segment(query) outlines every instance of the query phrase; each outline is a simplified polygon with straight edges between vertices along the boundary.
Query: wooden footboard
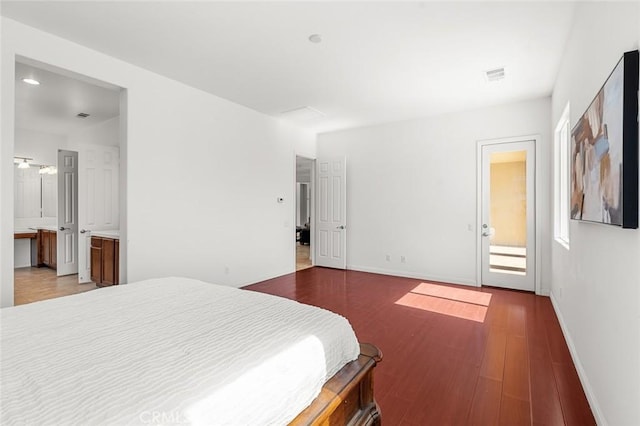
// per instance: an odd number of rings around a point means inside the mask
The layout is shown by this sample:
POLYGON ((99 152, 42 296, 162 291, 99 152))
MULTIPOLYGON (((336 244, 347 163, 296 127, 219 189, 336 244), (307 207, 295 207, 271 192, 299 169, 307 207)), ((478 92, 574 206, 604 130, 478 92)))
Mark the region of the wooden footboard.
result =
POLYGON ((360 355, 357 360, 353 361, 346 365, 327 382, 316 399, 289 424, 294 425, 381 425, 380 411, 373 394, 373 368, 382 358, 382 353, 376 346, 369 344, 360 344, 360 355))

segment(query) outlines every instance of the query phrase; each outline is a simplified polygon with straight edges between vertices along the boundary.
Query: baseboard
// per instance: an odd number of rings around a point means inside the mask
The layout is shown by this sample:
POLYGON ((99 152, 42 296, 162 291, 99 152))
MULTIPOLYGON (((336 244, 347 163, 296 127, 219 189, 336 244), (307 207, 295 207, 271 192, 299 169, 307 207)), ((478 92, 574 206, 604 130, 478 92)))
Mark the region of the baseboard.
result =
POLYGON ((356 271, 374 273, 378 274, 394 276, 417 279, 428 281, 433 281, 446 283, 463 285, 477 287, 476 281, 463 278, 447 276, 437 276, 419 273, 415 273, 404 271, 369 267, 356 265, 347 265, 347 269, 356 271))
POLYGON ((601 410, 578 354, 567 327, 554 295, 552 291, 550 291, 550 298, 556 315, 559 321, 560 326, 579 377, 597 424, 601 426, 607 426, 608 424, 601 410))
POLYGON ((292 274, 296 272, 294 266, 294 270, 285 269, 279 272, 274 273, 265 275, 262 275, 258 278, 254 278, 248 281, 243 283, 229 284, 230 286, 238 288, 242 288, 248 286, 265 281, 284 276, 292 274))

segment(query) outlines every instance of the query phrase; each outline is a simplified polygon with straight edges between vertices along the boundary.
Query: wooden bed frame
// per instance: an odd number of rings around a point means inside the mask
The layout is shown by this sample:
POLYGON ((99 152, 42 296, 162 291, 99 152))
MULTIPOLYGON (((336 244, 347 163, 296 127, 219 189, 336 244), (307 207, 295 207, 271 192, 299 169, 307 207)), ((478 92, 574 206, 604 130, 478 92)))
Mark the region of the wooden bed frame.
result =
POLYGON ((374 398, 374 390, 373 369, 377 363, 382 360, 382 353, 375 345, 365 343, 360 345, 360 354, 358 359, 347 364, 330 379, 326 382, 317 398, 289 424, 292 425, 381 425, 381 420, 380 410, 374 398))

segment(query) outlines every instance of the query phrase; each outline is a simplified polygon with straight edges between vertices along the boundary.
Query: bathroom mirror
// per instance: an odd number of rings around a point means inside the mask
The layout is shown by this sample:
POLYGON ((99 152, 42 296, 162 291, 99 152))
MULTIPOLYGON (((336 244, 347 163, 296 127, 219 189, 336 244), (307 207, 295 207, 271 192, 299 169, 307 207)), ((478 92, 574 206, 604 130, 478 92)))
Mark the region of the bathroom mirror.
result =
POLYGON ((17 164, 14 167, 14 217, 19 219, 38 218, 55 218, 57 214, 57 174, 52 174, 48 172, 41 173, 45 166, 30 164, 30 168, 19 168, 17 164))

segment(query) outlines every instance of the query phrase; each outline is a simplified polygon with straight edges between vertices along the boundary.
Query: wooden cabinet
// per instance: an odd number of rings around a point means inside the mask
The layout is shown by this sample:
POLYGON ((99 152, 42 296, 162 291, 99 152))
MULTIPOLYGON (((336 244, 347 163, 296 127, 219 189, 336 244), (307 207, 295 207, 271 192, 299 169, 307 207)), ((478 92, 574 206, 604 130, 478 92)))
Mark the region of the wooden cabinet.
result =
POLYGON ((38 248, 37 263, 39 266, 44 265, 54 269, 57 268, 57 231, 43 230, 38 230, 37 243, 38 248))
POLYGON ((39 230, 40 238, 40 252, 42 253, 42 257, 40 263, 45 265, 49 265, 50 261, 50 232, 45 230, 39 230))
POLYGON ((57 232, 55 231, 49 231, 50 233, 50 261, 48 266, 49 266, 54 269, 57 269, 57 232))
POLYGON ((117 266, 119 242, 113 239, 103 239, 102 246, 102 258, 103 266, 102 283, 106 285, 113 285, 118 283, 117 274, 118 267, 117 266))
POLYGON ((102 240, 104 239, 97 237, 91 237, 90 256, 90 261, 91 263, 90 268, 91 272, 90 275, 90 279, 98 285, 102 283, 102 240))
POLYGON ((95 282, 97 286, 101 287, 119 284, 119 240, 115 239, 92 236, 90 252, 91 256, 91 280, 95 282))

